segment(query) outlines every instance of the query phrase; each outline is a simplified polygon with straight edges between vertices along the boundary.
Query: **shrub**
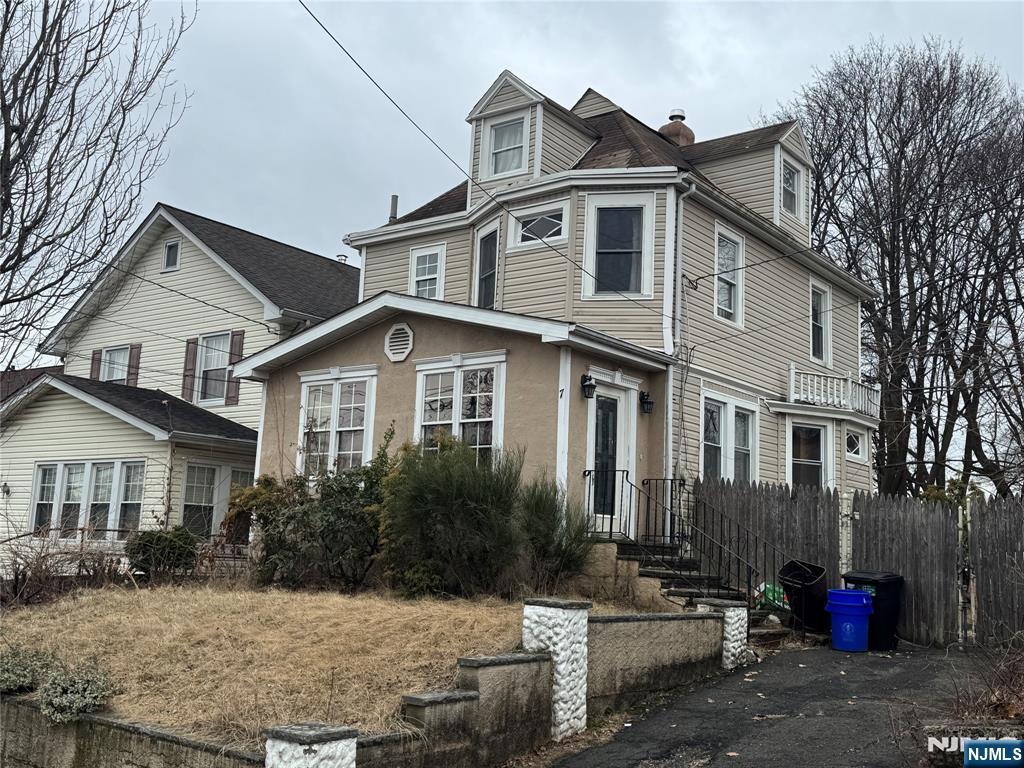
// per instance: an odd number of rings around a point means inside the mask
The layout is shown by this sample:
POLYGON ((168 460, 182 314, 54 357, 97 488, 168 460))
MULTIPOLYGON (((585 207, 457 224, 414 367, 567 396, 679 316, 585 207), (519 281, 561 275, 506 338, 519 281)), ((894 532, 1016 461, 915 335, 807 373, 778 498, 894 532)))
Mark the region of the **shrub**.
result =
POLYGON ((59 665, 51 672, 39 691, 41 710, 55 723, 67 723, 80 714, 95 711, 104 707, 115 692, 115 688, 107 673, 93 662, 74 667, 59 665))
POLYGON ((126 543, 125 549, 132 571, 143 573, 150 580, 192 570, 195 566, 198 550, 199 539, 188 530, 180 526, 169 529, 147 530, 132 534, 126 543))
POLYGON ((517 511, 517 521, 524 538, 529 580, 534 590, 545 591, 555 589, 564 579, 581 571, 592 547, 587 516, 581 504, 568 500, 555 481, 542 477, 529 482, 522 488, 517 511))
POLYGON ((22 648, 17 646, 10 646, 0 650, 0 693, 6 694, 21 693, 36 690, 42 683, 48 674, 57 664, 55 657, 47 652, 22 648))
POLYGON ((461 442, 443 439, 437 451, 421 453, 416 446, 405 449, 395 472, 386 479, 383 524, 386 569, 396 587, 405 594, 441 593, 465 595, 500 592, 509 570, 519 554, 521 540, 515 517, 523 460, 521 451, 495 453, 489 461, 477 461, 477 454, 461 442))
MULTIPOLYGON (((270 478, 260 478, 267 486, 265 497, 267 501, 254 510, 260 544, 256 562, 257 578, 266 583, 277 581, 288 587, 339 584, 353 591, 363 585, 378 553, 380 540, 380 510, 383 478, 392 470, 393 460, 388 453, 394 430, 390 427, 373 459, 363 467, 320 476, 317 480, 314 495, 296 490, 294 479, 280 485, 270 478)), ((298 480, 308 488, 304 477, 298 480)))

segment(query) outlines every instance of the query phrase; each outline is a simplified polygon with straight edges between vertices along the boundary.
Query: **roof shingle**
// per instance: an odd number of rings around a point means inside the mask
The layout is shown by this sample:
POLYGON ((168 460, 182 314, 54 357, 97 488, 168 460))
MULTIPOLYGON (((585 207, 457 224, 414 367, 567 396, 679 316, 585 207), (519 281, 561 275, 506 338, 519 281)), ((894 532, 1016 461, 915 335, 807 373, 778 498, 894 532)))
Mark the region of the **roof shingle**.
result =
POLYGON ((278 307, 325 318, 333 315, 358 303, 359 269, 239 228, 165 204, 160 205, 278 307))
POLYGON ((776 143, 782 139, 796 123, 796 121, 788 121, 779 124, 763 127, 700 142, 681 148, 682 155, 693 164, 734 154, 739 154, 776 143))
POLYGON ((398 218, 392 224, 400 224, 465 211, 467 207, 468 180, 462 182, 421 206, 398 218))

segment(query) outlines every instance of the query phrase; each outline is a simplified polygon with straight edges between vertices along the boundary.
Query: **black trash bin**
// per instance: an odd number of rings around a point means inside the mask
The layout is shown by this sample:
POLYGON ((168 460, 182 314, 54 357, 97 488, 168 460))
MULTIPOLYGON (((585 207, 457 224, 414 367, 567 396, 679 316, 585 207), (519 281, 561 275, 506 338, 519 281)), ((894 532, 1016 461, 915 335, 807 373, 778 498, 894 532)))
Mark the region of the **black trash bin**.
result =
POLYGON ((795 627, 800 626, 812 632, 822 632, 827 631, 831 619, 825 610, 828 588, 825 567, 797 560, 790 560, 779 570, 779 578, 788 600, 795 627))
POLYGON ((843 575, 845 588, 863 590, 872 594, 873 612, 870 617, 868 631, 868 649, 876 651, 889 651, 896 650, 898 642, 896 634, 900 615, 903 581, 903 577, 895 573, 880 571, 858 570, 848 572, 843 575))

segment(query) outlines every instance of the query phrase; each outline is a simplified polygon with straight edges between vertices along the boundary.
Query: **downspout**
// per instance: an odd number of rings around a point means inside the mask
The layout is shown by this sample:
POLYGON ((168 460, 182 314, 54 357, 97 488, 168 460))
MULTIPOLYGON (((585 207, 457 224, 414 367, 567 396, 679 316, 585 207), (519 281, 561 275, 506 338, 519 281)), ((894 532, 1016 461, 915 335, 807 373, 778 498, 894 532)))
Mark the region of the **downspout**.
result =
POLYGON ((688 181, 688 188, 678 196, 676 210, 677 220, 675 230, 676 243, 675 294, 674 323, 674 347, 677 364, 682 353, 681 385, 676 418, 679 424, 676 450, 673 458, 672 477, 678 477, 684 446, 683 414, 685 395, 685 385, 689 367, 689 349, 683 347, 683 314, 685 305, 684 292, 685 285, 682 242, 683 244, 684 200, 698 189, 693 181, 688 181))

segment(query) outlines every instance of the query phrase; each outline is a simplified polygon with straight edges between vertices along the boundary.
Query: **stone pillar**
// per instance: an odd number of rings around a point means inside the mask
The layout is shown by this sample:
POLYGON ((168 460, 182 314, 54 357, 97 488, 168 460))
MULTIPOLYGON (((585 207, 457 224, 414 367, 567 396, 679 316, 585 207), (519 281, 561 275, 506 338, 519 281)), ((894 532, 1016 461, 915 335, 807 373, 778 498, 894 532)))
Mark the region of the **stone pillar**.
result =
POLYGON ((730 670, 748 661, 751 654, 747 647, 749 613, 747 604, 741 601, 737 601, 707 598, 697 600, 697 612, 709 612, 716 611, 723 614, 723 640, 722 669, 730 670))
POLYGON ((853 522, 854 518, 852 493, 846 491, 841 494, 839 505, 839 572, 843 574, 852 569, 853 522))
POLYGON ((266 768, 356 768, 357 731, 352 728, 315 723, 307 723, 269 728, 263 732, 266 739, 266 768))
POLYGON ((553 662, 552 702, 552 738, 557 741, 585 730, 587 715, 587 682, 588 660, 587 642, 589 602, 551 599, 529 599, 524 601, 523 632, 523 647, 526 652, 548 652, 553 662))

